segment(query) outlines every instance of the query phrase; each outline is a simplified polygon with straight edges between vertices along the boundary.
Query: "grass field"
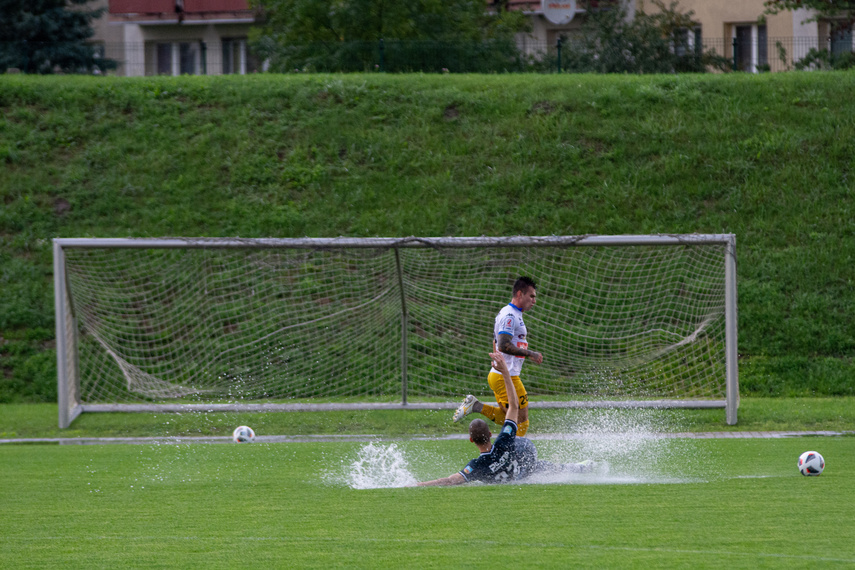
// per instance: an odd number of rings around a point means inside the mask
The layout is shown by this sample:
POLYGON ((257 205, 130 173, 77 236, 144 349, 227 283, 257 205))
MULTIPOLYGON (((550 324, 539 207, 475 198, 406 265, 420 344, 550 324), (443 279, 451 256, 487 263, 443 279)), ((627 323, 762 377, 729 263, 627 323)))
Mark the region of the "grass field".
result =
POLYGON ((587 567, 632 568, 805 568, 855 565, 855 543, 850 539, 855 506, 848 498, 855 480, 855 437, 708 440, 601 437, 591 433, 582 441, 537 441, 542 454, 556 460, 571 460, 594 450, 612 463, 608 475, 580 475, 538 484, 444 488, 396 488, 410 481, 445 476, 461 468, 474 454, 466 441, 412 441, 396 443, 260 443, 248 444, 55 446, 7 445, 0 447, 0 474, 7 483, 0 490, 0 564, 5 568, 102 568, 131 567, 207 568, 448 567, 487 568, 508 564, 542 568, 587 567), (798 475, 795 458, 809 448, 822 452, 827 460, 826 473, 815 479, 798 475))
POLYGON ((449 411, 402 411, 240 414, 84 414, 67 430, 56 430, 56 405, 0 405, 0 438, 44 438, 226 436, 238 422, 255 426, 260 440, 250 445, 192 443, 97 445, 0 444, 0 476, 9 483, 0 490, 0 568, 99 568, 132 567, 207 568, 446 567, 493 568, 509 555, 513 564, 542 568, 587 567, 628 568, 785 568, 855 566, 855 546, 849 536, 855 508, 848 498, 855 470, 855 436, 742 439, 662 438, 676 432, 787 430, 855 430, 853 398, 742 398, 739 425, 726 426, 723 410, 532 410, 532 432, 542 458, 564 463, 590 457, 609 464, 609 472, 537 479, 526 484, 445 488, 408 488, 413 482, 450 475, 475 455, 466 439, 440 439, 465 433, 464 425, 449 423, 449 411), (827 470, 818 478, 803 478, 796 469, 796 457, 811 448, 826 456, 827 470), (355 441, 272 442, 271 435, 363 435, 355 441))
MULTIPOLYGON (((235 425, 252 425, 260 435, 325 435, 348 434, 411 437, 415 435, 433 437, 464 433, 464 428, 449 421, 449 410, 399 410, 283 413, 196 413, 172 414, 86 413, 77 418, 67 430, 57 428, 57 406, 53 404, 0 404, 0 439, 35 438, 150 437, 189 437, 228 436, 235 425)), ((855 397, 821 398, 743 398, 740 403, 737 425, 727 426, 724 409, 691 410, 605 411, 560 410, 532 409, 532 434, 573 432, 603 417, 616 424, 633 425, 644 419, 648 428, 658 432, 779 431, 855 431, 855 397)))

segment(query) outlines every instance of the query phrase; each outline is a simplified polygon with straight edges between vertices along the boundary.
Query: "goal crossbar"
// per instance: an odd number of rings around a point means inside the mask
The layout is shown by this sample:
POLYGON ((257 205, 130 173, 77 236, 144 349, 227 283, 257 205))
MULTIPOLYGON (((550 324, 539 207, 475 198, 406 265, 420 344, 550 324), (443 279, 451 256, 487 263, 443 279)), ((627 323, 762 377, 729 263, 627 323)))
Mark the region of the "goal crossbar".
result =
MULTIPOLYGON (((444 237, 367 238, 60 238, 53 239, 57 343, 59 426, 66 427, 82 412, 125 412, 247 411, 305 411, 391 409, 453 409, 457 401, 431 402, 410 401, 416 392, 408 376, 408 368, 417 366, 410 355, 413 342, 424 344, 427 333, 421 329, 425 324, 424 315, 416 315, 425 300, 408 296, 420 293, 444 303, 450 298, 488 306, 496 301, 474 294, 468 300, 462 295, 453 296, 442 290, 428 290, 420 276, 411 276, 398 253, 416 249, 433 250, 437 252, 463 250, 461 254, 464 258, 479 250, 505 250, 517 252, 601 247, 605 248, 675 246, 717 246, 722 250, 720 275, 722 332, 720 341, 709 337, 708 325, 717 315, 697 317, 687 332, 680 332, 677 339, 662 347, 653 349, 649 356, 627 356, 626 351, 643 336, 677 334, 664 331, 664 325, 648 326, 635 332, 618 333, 619 357, 624 359, 624 368, 632 373, 637 361, 647 359, 672 371, 687 363, 686 358, 698 359, 697 355, 681 356, 674 362, 661 361, 664 356, 704 341, 712 346, 720 342, 723 356, 723 398, 699 398, 690 394, 687 399, 658 398, 620 399, 601 397, 594 400, 561 399, 560 392, 550 392, 548 386, 545 393, 559 395, 558 399, 531 401, 530 406, 536 408, 726 408, 726 422, 731 425, 737 422, 738 388, 736 337, 736 279, 735 236, 731 234, 691 234, 681 235, 664 234, 643 236, 623 235, 611 236, 589 235, 572 236, 444 237), (117 363, 129 385, 141 378, 156 387, 166 385, 122 352, 123 346, 111 344, 105 333, 98 329, 104 316, 78 315, 81 307, 89 309, 97 295, 76 300, 65 256, 73 252, 122 250, 199 250, 271 250, 317 252, 355 250, 389 251, 394 253, 392 280, 397 282, 398 292, 380 292, 374 301, 386 294, 401 296, 398 302, 400 350, 399 354, 401 402, 333 403, 329 402, 284 404, 276 403, 199 403, 183 404, 138 402, 134 403, 92 403, 81 394, 81 374, 88 374, 88 370, 81 372, 79 356, 80 346, 83 341, 106 351, 106 361, 117 363)), ((571 356, 567 362, 561 362, 561 370, 552 374, 577 374, 590 381, 608 383, 614 380, 597 377, 611 366, 596 364, 600 347, 591 344, 597 336, 586 329, 578 331, 571 325, 545 320, 533 327, 535 332, 554 329, 556 334, 575 335, 583 345, 578 358, 593 358, 595 372, 580 373, 571 356)), ((540 293, 546 300, 560 286, 572 291, 573 287, 564 283, 567 269, 559 268, 560 275, 544 277, 544 273, 554 261, 529 263, 522 254, 505 263, 506 279, 531 270, 544 284, 544 280, 553 288, 540 293)), ((609 294, 595 301, 591 307, 611 303, 620 314, 622 306, 609 294)), ((421 359, 418 363, 429 362, 435 374, 449 374, 442 363, 421 359)), ((331 303, 338 308, 335 298, 325 301, 324 292, 316 295, 319 306, 331 303)), ((621 280, 621 271, 607 276, 607 280, 621 280)), ((348 319, 349 304, 341 303, 344 318, 348 319)), ((285 329, 281 326, 263 338, 273 337, 285 329)), ((312 319, 303 319, 304 323, 325 320, 327 315, 312 319)), ((489 331, 490 324, 481 315, 479 320, 489 331)), ((435 396, 450 393, 441 391, 423 395, 435 396)), ((428 339, 432 345, 443 346, 443 342, 428 339)), ((496 312, 497 306, 493 305, 483 311, 496 312)), ((81 280, 75 267, 75 282, 81 280)), ((654 267, 651 279, 658 278, 654 267)), ((528 371, 540 368, 528 365, 528 371)), ((509 297, 509 290, 499 292, 509 297)), ((225 328, 237 326, 226 322, 225 328)), ((434 349, 417 347, 417 351, 434 349)), ((294 399, 305 398, 295 393, 294 399)), ((89 389, 89 396, 98 391, 89 389)), ((621 384, 626 379, 616 378, 621 384)))
POLYGON ((171 248, 189 249, 198 248, 208 249, 281 248, 312 249, 366 248, 416 248, 435 247, 452 248, 485 247, 497 248, 508 247, 547 247, 633 245, 727 244, 735 240, 734 234, 657 234, 653 235, 588 235, 566 236, 450 237, 361 238, 135 238, 54 238, 54 244, 64 248, 120 248, 124 249, 171 248))

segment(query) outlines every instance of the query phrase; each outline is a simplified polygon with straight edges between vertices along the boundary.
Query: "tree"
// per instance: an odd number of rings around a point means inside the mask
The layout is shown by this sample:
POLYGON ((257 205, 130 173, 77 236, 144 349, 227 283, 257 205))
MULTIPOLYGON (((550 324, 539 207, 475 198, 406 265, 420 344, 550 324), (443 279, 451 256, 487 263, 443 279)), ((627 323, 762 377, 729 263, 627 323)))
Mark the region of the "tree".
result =
POLYGON ((766 12, 770 14, 776 14, 785 11, 801 9, 813 10, 813 14, 806 21, 827 20, 842 20, 846 22, 850 25, 855 22, 855 0, 765 0, 766 12))
POLYGON ((4 72, 9 68, 17 68, 27 73, 49 74, 56 71, 71 72, 87 72, 115 67, 115 62, 97 57, 94 46, 85 43, 93 34, 91 22, 103 13, 103 9, 88 9, 84 7, 88 0, 0 0, 0 72, 4 72))
POLYGON ((276 71, 290 71, 295 69, 365 71, 381 64, 391 70, 409 70, 437 71, 442 68, 456 67, 452 71, 464 71, 459 67, 486 54, 456 53, 457 49, 476 50, 487 41, 503 47, 492 54, 498 58, 493 64, 510 63, 517 54, 513 44, 514 34, 527 28, 527 18, 520 12, 511 12, 501 9, 489 12, 486 0, 412 0, 404 3, 399 0, 252 0, 253 5, 263 13, 265 23, 253 35, 253 46, 259 55, 270 62, 270 69, 276 71))
MULTIPOLYGON (((829 32, 832 40, 844 49, 823 49, 811 48, 801 60, 794 62, 794 67, 799 70, 814 69, 849 69, 855 66, 855 54, 851 48, 851 44, 848 34, 855 22, 855 0, 765 0, 766 13, 775 14, 788 10, 805 9, 813 12, 804 20, 809 22, 824 20, 832 22, 829 32)), ((782 60, 786 58, 785 51, 782 60)))
POLYGON ((725 68, 726 61, 711 51, 704 52, 701 46, 690 46, 688 32, 694 28, 693 11, 683 13, 678 10, 678 2, 674 0, 667 5, 661 0, 650 0, 657 10, 649 12, 639 11, 630 19, 625 3, 616 1, 589 11, 580 34, 565 41, 566 49, 563 67, 567 71, 606 73, 652 73, 703 72, 709 67, 725 68))

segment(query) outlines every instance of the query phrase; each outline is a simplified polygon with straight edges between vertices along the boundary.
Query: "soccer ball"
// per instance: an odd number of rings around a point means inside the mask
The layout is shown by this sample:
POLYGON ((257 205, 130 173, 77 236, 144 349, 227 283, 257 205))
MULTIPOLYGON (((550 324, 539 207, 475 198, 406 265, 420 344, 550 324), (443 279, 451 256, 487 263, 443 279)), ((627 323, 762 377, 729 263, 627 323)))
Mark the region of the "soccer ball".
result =
POLYGON ((246 443, 253 442, 255 438, 255 433, 250 427, 246 426, 239 426, 234 430, 233 434, 233 438, 234 442, 239 443, 246 443))
POLYGON ((798 458, 798 468, 802 475, 807 476, 818 476, 823 472, 825 465, 824 459, 821 454, 815 451, 806 451, 798 458))

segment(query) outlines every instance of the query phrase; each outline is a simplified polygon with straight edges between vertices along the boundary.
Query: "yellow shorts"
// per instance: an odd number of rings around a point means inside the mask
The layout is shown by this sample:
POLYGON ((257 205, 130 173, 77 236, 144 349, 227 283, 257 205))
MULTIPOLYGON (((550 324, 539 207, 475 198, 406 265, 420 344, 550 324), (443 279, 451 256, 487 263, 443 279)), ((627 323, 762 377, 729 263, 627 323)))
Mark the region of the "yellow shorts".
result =
MULTIPOLYGON (((488 384, 494 392, 497 402, 507 408, 509 400, 505 387, 503 376, 500 373, 490 372, 488 376, 488 384)), ((526 390, 521 381, 519 376, 512 376, 511 378, 519 399, 519 405, 520 409, 528 407, 528 399, 526 390)))

